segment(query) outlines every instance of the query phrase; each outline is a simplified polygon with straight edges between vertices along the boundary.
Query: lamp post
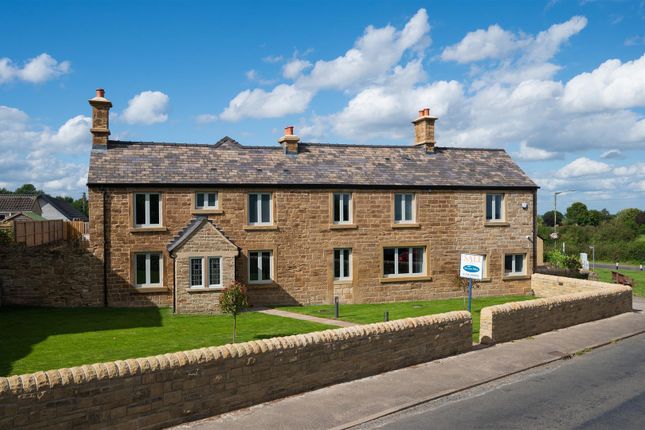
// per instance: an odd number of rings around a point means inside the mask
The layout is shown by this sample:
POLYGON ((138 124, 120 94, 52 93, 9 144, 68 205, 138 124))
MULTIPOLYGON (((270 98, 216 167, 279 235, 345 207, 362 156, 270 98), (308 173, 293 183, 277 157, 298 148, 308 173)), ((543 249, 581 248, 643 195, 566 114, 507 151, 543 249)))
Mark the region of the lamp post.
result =
POLYGON ((574 192, 577 190, 567 190, 565 191, 560 191, 554 192, 554 231, 555 237, 557 240, 557 195, 562 194, 570 192, 574 192))
POLYGON ((595 272, 595 245, 590 245, 589 247, 592 251, 592 272, 595 272))

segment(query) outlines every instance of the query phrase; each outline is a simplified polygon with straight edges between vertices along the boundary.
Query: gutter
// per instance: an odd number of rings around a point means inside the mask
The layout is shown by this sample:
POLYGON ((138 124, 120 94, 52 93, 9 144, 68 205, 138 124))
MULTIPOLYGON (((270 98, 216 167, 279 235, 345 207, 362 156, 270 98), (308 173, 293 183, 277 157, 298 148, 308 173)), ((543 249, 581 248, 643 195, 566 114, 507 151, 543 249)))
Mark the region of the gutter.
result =
POLYGON ((103 287, 104 303, 104 307, 108 307, 108 287, 107 282, 108 260, 108 254, 109 250, 107 237, 108 237, 107 209, 108 195, 108 191, 103 191, 103 253, 103 287))
POLYGON ((170 253, 169 254, 172 259, 173 263, 172 273, 173 271, 173 314, 176 314, 176 272, 175 274, 176 268, 176 256, 175 256, 170 253))

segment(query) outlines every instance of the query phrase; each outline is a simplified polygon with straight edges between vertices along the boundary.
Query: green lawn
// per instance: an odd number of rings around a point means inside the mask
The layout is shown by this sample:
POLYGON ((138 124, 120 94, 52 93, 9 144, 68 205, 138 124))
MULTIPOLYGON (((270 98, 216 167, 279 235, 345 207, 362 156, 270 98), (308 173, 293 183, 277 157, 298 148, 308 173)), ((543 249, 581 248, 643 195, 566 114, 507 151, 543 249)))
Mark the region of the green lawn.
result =
MULTIPOLYGON (((434 314, 467 309, 463 299, 450 299, 446 300, 401 302, 395 303, 365 304, 348 304, 340 306, 340 319, 347 321, 364 324, 384 321, 384 311, 389 311, 390 320, 434 314)), ((508 302, 534 299, 534 296, 503 296, 497 297, 474 298, 472 306, 473 326, 473 341, 479 342, 479 328, 480 312, 483 307, 500 304, 508 302)), ((334 305, 314 305, 309 306, 280 307, 279 309, 311 315, 329 318, 334 318, 334 305)))
MULTIPOLYGON (((114 360, 141 357, 177 351, 230 343, 232 335, 232 317, 223 315, 214 316, 172 315, 170 309, 147 308, 143 309, 85 308, 64 309, 42 308, 0 308, 0 376, 5 376, 114 360)), ((323 330, 332 327, 308 322, 256 313, 244 313, 238 319, 238 342, 323 330)))
MULTIPOLYGON (((641 297, 645 297, 645 271, 630 271, 621 269, 619 272, 633 279, 635 282, 633 289, 633 294, 641 297)), ((598 273, 600 281, 608 282, 612 282, 611 273, 611 269, 596 268, 595 271, 598 273)))

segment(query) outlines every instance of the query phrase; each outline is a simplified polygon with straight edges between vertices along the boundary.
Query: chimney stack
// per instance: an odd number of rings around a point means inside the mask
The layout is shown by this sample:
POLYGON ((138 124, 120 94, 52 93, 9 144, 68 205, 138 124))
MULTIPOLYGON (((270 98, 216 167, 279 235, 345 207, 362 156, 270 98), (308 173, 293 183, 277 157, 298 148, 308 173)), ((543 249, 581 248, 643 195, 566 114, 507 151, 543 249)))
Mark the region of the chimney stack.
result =
POLYGON ((88 101, 92 108, 92 127, 90 130, 93 136, 92 140, 93 148, 106 149, 109 135, 110 135, 109 124, 109 111, 112 106, 111 102, 105 98, 105 90, 99 87, 96 91, 96 96, 88 101))
POLYGON ((285 135, 278 139, 278 141, 283 147, 285 154, 290 155, 294 155, 298 153, 299 145, 300 138, 294 134, 294 126, 288 126, 284 128, 285 135))
POLYGON ((430 108, 425 108, 419 111, 419 117, 411 123, 414 123, 415 133, 415 146, 421 145, 425 146, 427 152, 433 152, 435 145, 435 122, 438 118, 430 115, 430 108))

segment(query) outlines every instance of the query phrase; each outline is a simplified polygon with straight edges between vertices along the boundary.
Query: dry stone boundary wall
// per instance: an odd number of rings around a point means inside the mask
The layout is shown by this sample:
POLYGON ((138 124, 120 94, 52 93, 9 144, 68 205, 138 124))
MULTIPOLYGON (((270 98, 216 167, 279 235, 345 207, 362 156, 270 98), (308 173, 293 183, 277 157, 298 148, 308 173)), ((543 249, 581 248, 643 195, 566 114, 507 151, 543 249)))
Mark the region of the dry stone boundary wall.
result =
POLYGON ((0 429, 95 429, 112 428, 143 429, 160 428, 225 412, 332 384, 351 380, 468 351, 471 347, 472 319, 468 312, 461 311, 442 314, 228 345, 129 360, 104 363, 5 378, 0 378, 0 429))
POLYGON ((545 297, 536 300, 509 303, 483 308, 481 312, 480 325, 480 342, 489 344, 509 341, 612 316, 632 311, 632 291, 630 287, 600 282, 558 277, 538 274, 534 274, 532 280, 535 294, 545 297))

